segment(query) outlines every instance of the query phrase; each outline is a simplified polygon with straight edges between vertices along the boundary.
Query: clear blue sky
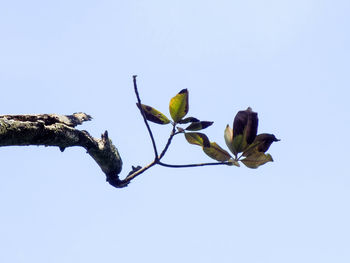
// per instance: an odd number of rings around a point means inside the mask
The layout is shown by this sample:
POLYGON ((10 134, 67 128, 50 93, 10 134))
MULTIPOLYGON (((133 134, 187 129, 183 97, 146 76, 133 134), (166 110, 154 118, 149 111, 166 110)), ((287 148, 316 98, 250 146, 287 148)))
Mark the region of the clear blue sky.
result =
MULTIPOLYGON (((206 132, 209 137, 225 147, 223 132, 226 124, 231 124, 235 113, 250 106, 259 113, 260 122, 259 131, 273 133, 282 140, 269 149, 275 161, 255 170, 233 167, 214 167, 183 169, 153 168, 135 180, 128 188, 119 190, 108 185, 103 174, 93 160, 81 148, 71 148, 62 153, 56 148, 34 147, 0 147, 1 170, 0 197, 0 262, 21 263, 132 262, 309 263, 350 263, 350 199, 349 146, 350 119, 349 115, 350 1, 272 0, 162 1, 158 0, 142 1, 35 1, 3 1, 0 10, 0 60, 1 114, 36 113, 56 113, 67 114, 83 111, 94 116, 93 121, 80 126, 97 138, 106 128, 125 162, 122 177, 129 172, 131 165, 144 165, 152 160, 152 148, 144 125, 136 107, 131 76, 136 73, 143 102, 167 113, 169 99, 182 89, 187 88, 190 93, 190 115, 216 122, 206 132)), ((174 142, 166 158, 168 163, 187 163, 209 161, 199 148, 188 144, 179 136, 174 142)), ((158 145, 164 144, 170 127, 152 126, 158 145)))

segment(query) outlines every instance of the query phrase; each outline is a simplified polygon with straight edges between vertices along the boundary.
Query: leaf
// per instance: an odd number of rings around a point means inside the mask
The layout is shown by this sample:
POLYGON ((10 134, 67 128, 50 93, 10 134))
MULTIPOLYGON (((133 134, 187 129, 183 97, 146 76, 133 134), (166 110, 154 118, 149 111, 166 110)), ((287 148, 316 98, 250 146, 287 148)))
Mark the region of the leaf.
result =
POLYGON ((189 132, 191 133, 185 133, 185 137, 187 141, 191 144, 198 145, 204 147, 210 147, 210 143, 208 138, 205 134, 201 133, 189 132))
POLYGON ((194 122, 190 124, 187 128, 184 129, 190 131, 195 131, 204 129, 212 125, 213 123, 214 122, 206 121, 200 121, 198 122, 194 122))
POLYGON ((243 164, 250 168, 254 168, 253 169, 257 168, 262 165, 268 162, 273 162, 272 156, 270 154, 266 154, 262 152, 257 152, 251 155, 250 155, 244 159, 241 160, 243 164))
POLYGON ((276 135, 264 133, 263 134, 259 134, 256 138, 256 141, 261 142, 258 148, 259 151, 262 152, 266 152, 269 148, 273 142, 281 141, 274 136, 276 135))
POLYGON ((200 121, 196 118, 192 117, 188 117, 184 119, 183 119, 178 122, 180 124, 186 124, 190 122, 198 122, 200 121))
POLYGON ((244 151, 247 147, 249 145, 253 142, 256 136, 258 127, 258 120, 257 113, 252 111, 253 110, 249 107, 244 111, 239 111, 236 115, 234 119, 233 126, 233 132, 234 136, 233 140, 234 150, 238 153, 244 151), (235 139, 240 136, 241 136, 242 134, 242 138, 235 139))
POLYGON ((258 149, 260 142, 259 142, 255 140, 252 144, 251 144, 243 151, 242 155, 246 157, 250 156, 251 155, 259 152, 258 149))
POLYGON ((236 155, 235 150, 233 146, 233 129, 228 125, 227 125, 225 130, 224 132, 224 136, 226 144, 230 151, 236 155))
POLYGON ((211 142, 210 145, 210 147, 203 147, 203 151, 211 158, 222 162, 227 161, 232 158, 231 157, 229 153, 223 149, 217 144, 215 142, 211 142))
POLYGON ((233 125, 233 129, 235 136, 237 135, 244 134, 245 139, 249 145, 250 144, 254 141, 257 133, 258 124, 258 120, 257 113, 252 111, 253 110, 249 107, 244 111, 240 111, 236 114, 233 125))
POLYGON ((241 135, 234 135, 233 142, 233 147, 235 155, 236 155, 241 152, 246 148, 247 144, 244 140, 244 138, 243 134, 239 134, 241 135))
MULTIPOLYGON (((157 110, 152 107, 147 105, 141 104, 142 109, 145 114, 145 116, 147 120, 155 123, 162 124, 162 125, 170 123, 170 120, 163 114, 157 110)), ((140 106, 139 103, 136 103, 137 106, 140 110, 140 106)))
POLYGON ((188 112, 189 108, 188 97, 188 91, 187 89, 183 89, 174 97, 170 100, 169 108, 170 114, 172 118, 176 123, 180 121, 188 112))
POLYGON ((257 135, 253 143, 243 152, 243 156, 249 157, 248 156, 253 154, 257 152, 266 152, 269 148, 273 142, 281 141, 274 136, 276 135, 264 133, 262 134, 257 135))

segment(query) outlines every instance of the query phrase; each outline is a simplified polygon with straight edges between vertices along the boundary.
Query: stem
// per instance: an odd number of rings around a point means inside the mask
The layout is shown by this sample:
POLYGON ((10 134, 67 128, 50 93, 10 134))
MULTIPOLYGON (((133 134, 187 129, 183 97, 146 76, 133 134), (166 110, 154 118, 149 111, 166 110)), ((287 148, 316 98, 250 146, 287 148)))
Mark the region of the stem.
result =
MULTIPOLYGON (((220 162, 191 164, 179 165, 167 164, 160 161, 164 156, 169 148, 170 145, 174 136, 184 132, 180 131, 176 132, 176 127, 177 123, 172 123, 173 127, 167 142, 164 148, 159 156, 158 155, 157 149, 153 134, 148 123, 145 112, 141 106, 141 100, 138 91, 136 80, 137 76, 134 74, 133 79, 134 89, 137 99, 139 106, 140 111, 152 142, 153 147, 155 156, 155 159, 151 163, 129 175, 123 180, 117 182, 114 184, 118 187, 124 187, 128 185, 130 181, 150 168, 155 165, 160 165, 165 167, 176 168, 181 168, 198 167, 205 166, 228 165, 233 165, 228 162, 220 162)), ((237 155, 236 158, 237 160, 237 155)))
POLYGON ((123 182, 127 183, 134 179, 136 177, 144 172, 156 164, 157 164, 157 161, 155 161, 151 162, 151 163, 132 174, 126 177, 123 181, 123 182))
POLYGON ((160 163, 159 161, 163 158, 170 145, 173 138, 176 134, 175 132, 176 124, 177 123, 173 123, 173 126, 172 131, 170 135, 166 145, 158 158, 158 163, 160 163))
POLYGON ((207 163, 191 164, 179 165, 165 164, 167 163, 158 162, 159 165, 172 168, 183 168, 196 167, 207 166, 224 165, 231 165, 230 163, 226 162, 207 163))
POLYGON ((140 107, 139 107, 142 117, 143 115, 144 122, 147 128, 149 135, 151 139, 154 151, 156 161, 158 158, 158 154, 156 144, 151 130, 147 120, 146 117, 146 116, 141 106, 141 100, 139 95, 136 81, 137 75, 134 75, 133 77, 134 89, 137 99, 138 102, 140 107))

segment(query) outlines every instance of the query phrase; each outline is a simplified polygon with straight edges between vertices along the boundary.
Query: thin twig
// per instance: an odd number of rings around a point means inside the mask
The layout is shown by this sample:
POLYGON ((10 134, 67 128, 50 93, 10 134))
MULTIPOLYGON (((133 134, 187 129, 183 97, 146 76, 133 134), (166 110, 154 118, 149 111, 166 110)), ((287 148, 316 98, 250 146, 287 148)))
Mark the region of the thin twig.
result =
POLYGON ((134 89, 137 99, 138 103, 140 106, 139 108, 142 116, 143 116, 144 122, 147 128, 149 135, 151 139, 154 151, 155 156, 155 160, 159 159, 158 158, 158 154, 156 144, 154 139, 153 134, 151 130, 142 107, 141 108, 141 100, 138 92, 136 79, 137 77, 137 75, 134 75, 133 77, 134 89))
POLYGON ((126 177, 123 181, 125 182, 129 182, 139 175, 141 174, 156 164, 157 164, 157 161, 153 161, 153 162, 142 168, 133 173, 126 177))
POLYGON ((119 182, 117 183, 121 186, 119 187, 124 187, 128 185, 130 181, 150 168, 158 163, 159 158, 158 157, 158 153, 156 145, 153 134, 149 125, 144 111, 141 105, 142 105, 140 97, 137 86, 137 82, 136 81, 137 75, 134 75, 133 78, 134 89, 135 93, 138 103, 140 112, 142 116, 152 142, 152 144, 154 151, 155 157, 154 161, 140 169, 135 171, 134 173, 129 174, 126 178, 119 182))
POLYGON ((176 123, 173 123, 173 127, 167 142, 164 148, 159 156, 158 155, 157 149, 153 134, 148 123, 145 112, 141 106, 141 100, 138 91, 136 80, 137 76, 135 74, 133 77, 134 88, 138 103, 141 114, 143 118, 151 139, 155 155, 154 161, 139 170, 135 170, 132 174, 130 174, 123 180, 117 182, 117 186, 124 187, 128 185, 130 181, 150 168, 155 165, 160 165, 165 167, 176 168, 181 168, 198 167, 205 166, 228 165, 232 165, 231 163, 227 162, 204 163, 179 165, 167 164, 160 161, 166 153, 171 143, 174 136, 183 132, 180 131, 176 132, 176 123))
POLYGON ((162 159, 169 147, 173 138, 177 133, 175 133, 176 124, 174 122, 173 126, 172 131, 170 135, 166 145, 160 155, 158 159, 159 162, 162 159))
POLYGON ((183 168, 196 167, 207 166, 224 165, 232 165, 232 164, 228 162, 224 162, 208 163, 191 164, 181 165, 177 165, 167 164, 162 162, 158 162, 158 164, 165 167, 176 168, 183 168))

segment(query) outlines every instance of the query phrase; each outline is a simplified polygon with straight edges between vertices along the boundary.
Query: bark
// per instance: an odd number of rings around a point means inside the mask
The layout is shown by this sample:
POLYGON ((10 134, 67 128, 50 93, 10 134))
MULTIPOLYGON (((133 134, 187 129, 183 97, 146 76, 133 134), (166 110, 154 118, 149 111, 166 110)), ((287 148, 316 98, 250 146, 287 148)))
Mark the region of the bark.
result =
POLYGON ((71 115, 43 114, 33 115, 0 115, 0 146, 27 146, 32 145, 57 146, 63 152, 67 147, 80 146, 86 149, 87 153, 94 159, 106 176, 106 180, 114 187, 125 187, 129 182, 129 180, 120 180, 118 176, 122 168, 122 161, 117 149, 109 138, 107 130, 102 134, 100 139, 94 138, 86 131, 75 129, 76 126, 81 124, 85 121, 90 121, 92 117, 84 113, 75 113, 71 115))

